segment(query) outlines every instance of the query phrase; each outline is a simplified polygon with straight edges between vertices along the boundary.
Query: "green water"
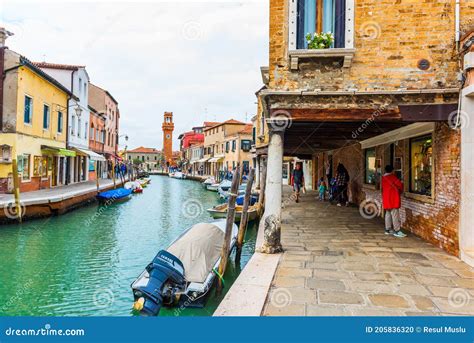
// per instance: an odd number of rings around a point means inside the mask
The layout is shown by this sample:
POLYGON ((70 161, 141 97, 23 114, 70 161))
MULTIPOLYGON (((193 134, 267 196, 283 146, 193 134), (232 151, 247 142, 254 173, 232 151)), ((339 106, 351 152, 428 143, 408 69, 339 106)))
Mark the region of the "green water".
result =
MULTIPOLYGON (((197 222, 211 221, 206 209, 218 203, 217 193, 207 191, 196 181, 171 179, 165 176, 152 176, 151 184, 145 189, 143 194, 136 194, 129 201, 105 207, 94 205, 86 206, 61 216, 31 221, 22 224, 0 226, 0 315, 21 316, 130 316, 133 299, 130 284, 139 275, 160 249, 165 248, 186 229, 197 222)), ((256 228, 250 224, 240 263, 236 265, 232 255, 224 278, 226 287, 223 294, 218 297, 212 289, 205 309, 185 309, 178 314, 204 316, 211 315, 253 252, 255 242, 256 228)), ((174 309, 163 309, 159 315, 178 315, 174 309)))

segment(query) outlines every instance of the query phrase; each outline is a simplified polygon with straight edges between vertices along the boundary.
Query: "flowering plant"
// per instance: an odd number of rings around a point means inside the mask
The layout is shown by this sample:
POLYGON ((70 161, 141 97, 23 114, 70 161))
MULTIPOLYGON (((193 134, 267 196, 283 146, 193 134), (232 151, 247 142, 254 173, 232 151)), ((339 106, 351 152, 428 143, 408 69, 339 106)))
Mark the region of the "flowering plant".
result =
POLYGON ((332 33, 330 32, 322 33, 318 33, 314 32, 316 33, 307 33, 306 36, 306 40, 308 44, 308 49, 325 49, 330 48, 334 41, 334 37, 332 33))

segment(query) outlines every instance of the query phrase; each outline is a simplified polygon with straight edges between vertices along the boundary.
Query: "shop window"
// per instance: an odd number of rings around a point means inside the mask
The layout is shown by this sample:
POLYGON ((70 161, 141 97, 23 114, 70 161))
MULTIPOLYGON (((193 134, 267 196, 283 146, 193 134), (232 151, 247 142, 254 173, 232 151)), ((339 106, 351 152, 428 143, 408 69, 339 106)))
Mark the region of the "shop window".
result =
POLYGON ((366 184, 375 185, 376 183, 376 153, 375 148, 368 148, 370 149, 365 149, 365 176, 364 181, 366 184))
POLYGON ((29 180, 30 178, 30 155, 26 154, 18 157, 18 172, 22 174, 22 180, 29 180))
POLYGON ((417 194, 431 196, 432 194, 433 156, 432 135, 425 136, 414 138, 410 140, 410 183, 409 192, 417 194))

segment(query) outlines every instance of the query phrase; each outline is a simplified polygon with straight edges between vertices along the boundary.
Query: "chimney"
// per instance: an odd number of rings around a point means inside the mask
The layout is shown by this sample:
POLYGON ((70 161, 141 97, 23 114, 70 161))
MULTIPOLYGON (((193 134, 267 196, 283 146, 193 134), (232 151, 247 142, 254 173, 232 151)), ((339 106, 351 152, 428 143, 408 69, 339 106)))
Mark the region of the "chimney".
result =
POLYGON ((8 31, 3 27, 0 27, 0 48, 1 48, 5 47, 5 43, 7 38, 13 35, 13 33, 8 31))

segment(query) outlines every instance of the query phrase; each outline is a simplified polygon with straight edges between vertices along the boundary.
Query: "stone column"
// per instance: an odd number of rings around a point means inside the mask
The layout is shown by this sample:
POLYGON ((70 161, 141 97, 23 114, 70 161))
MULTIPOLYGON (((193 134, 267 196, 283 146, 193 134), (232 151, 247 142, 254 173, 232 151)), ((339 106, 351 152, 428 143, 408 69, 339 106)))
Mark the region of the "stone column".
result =
POLYGON ((261 243, 260 252, 265 253, 277 253, 282 251, 280 241, 281 219, 282 180, 282 171, 284 148, 283 144, 284 128, 269 124, 270 138, 268 147, 267 166, 267 173, 265 189, 265 210, 260 222, 258 242, 256 243, 261 243), (263 239, 261 236, 263 233, 263 239))
POLYGON ((255 174, 255 185, 256 189, 260 190, 260 157, 258 154, 256 157, 255 174))

